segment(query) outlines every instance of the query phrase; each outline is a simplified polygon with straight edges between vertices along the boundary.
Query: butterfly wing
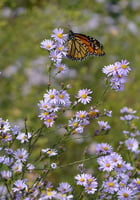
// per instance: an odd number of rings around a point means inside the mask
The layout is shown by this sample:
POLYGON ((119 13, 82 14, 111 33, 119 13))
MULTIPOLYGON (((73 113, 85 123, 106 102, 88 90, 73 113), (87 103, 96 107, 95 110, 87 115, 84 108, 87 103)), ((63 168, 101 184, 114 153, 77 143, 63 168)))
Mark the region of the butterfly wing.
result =
POLYGON ((87 36, 83 34, 78 33, 74 33, 71 31, 69 32, 68 45, 68 52, 67 57, 73 60, 82 60, 88 56, 91 55, 99 56, 103 56, 105 54, 103 50, 103 46, 101 45, 99 41, 91 37, 87 36))

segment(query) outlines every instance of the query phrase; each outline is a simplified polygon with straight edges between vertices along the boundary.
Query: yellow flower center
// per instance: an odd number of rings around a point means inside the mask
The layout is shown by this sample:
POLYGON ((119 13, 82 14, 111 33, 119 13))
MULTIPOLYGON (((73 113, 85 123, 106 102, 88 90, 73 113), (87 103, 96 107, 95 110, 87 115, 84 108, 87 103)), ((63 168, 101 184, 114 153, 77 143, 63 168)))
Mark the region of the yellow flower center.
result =
POLYGON ((110 187, 114 187, 114 183, 112 182, 111 182, 107 185, 110 187))
POLYGON ((64 95, 60 94, 59 97, 61 99, 65 98, 64 97, 64 95))
POLYGON ((53 151, 49 150, 48 149, 47 154, 51 154, 52 152, 53 151))
POLYGON ((128 197, 129 196, 128 193, 124 193, 123 195, 124 197, 128 197))
POLYGON ((19 158, 22 159, 23 157, 23 155, 19 155, 19 158))
POLYGON ((46 48, 50 49, 48 48, 52 47, 48 44, 47 46, 46 44, 46 48))
POLYGON ((54 95, 52 93, 50 96, 50 99, 54 99, 54 95))
POLYGON ((124 64, 123 63, 121 67, 124 69, 128 68, 126 67, 128 66, 124 64))
POLYGON ((59 71, 63 71, 64 69, 64 67, 60 66, 59 69, 59 71))
POLYGON ((42 113, 46 116, 50 114, 47 112, 42 113))
POLYGON ((62 33, 58 33, 57 36, 58 38, 62 38, 63 36, 63 34, 62 33))
POLYGON ((87 98, 87 94, 82 94, 82 96, 80 96, 84 99, 87 98))
POLYGON ((81 177, 80 182, 84 182, 85 180, 86 179, 82 178, 81 177))
POLYGON ((78 123, 76 122, 74 122, 73 125, 74 127, 78 127, 78 123))
POLYGON ((110 163, 108 163, 107 162, 106 167, 110 167, 110 163))
POLYGON ((84 114, 80 114, 80 118, 84 118, 86 116, 84 114))
POLYGON ((108 147, 104 147, 104 150, 107 151, 108 149, 108 147))
POLYGON ((118 164, 117 166, 118 168, 122 168, 122 164, 118 164))
POLYGON ((140 185, 140 181, 139 179, 136 183, 140 185))
POLYGON ((89 178, 88 181, 89 182, 91 183, 93 180, 92 178, 89 178))
POLYGON ((58 48, 58 50, 62 51, 63 49, 62 45, 61 47, 58 48))
POLYGON ((48 123, 52 122, 52 119, 47 119, 47 121, 48 123))

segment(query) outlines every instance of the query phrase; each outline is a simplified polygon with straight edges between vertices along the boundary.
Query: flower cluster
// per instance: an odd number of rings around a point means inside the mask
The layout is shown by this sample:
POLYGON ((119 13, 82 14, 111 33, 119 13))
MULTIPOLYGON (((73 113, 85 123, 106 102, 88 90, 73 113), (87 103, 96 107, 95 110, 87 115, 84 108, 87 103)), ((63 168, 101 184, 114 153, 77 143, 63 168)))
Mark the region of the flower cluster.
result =
POLYGON ((109 79, 112 90, 113 89, 117 91, 123 91, 124 89, 124 84, 126 81, 127 76, 131 69, 129 66, 129 62, 127 60, 123 60, 119 62, 116 62, 113 64, 106 66, 105 65, 102 71, 107 75, 107 79, 109 79))
POLYGON ((98 184, 95 177, 94 178, 91 174, 87 174, 83 173, 81 174, 77 174, 79 175, 75 176, 76 182, 77 180, 77 185, 79 185, 83 186, 86 193, 90 194, 94 194, 97 189, 98 184))
POLYGON ((42 111, 40 115, 39 116, 43 121, 44 119, 44 124, 48 127, 52 127, 54 123, 56 118, 57 118, 56 112, 60 110, 60 109, 63 110, 65 108, 70 106, 71 104, 70 97, 66 90, 62 90, 51 89, 46 91, 48 92, 44 94, 44 100, 41 100, 39 104, 38 105, 41 111, 42 111))
POLYGON ((67 40, 68 35, 63 33, 64 32, 63 29, 59 28, 58 30, 57 28, 53 30, 53 34, 51 36, 52 39, 46 39, 41 42, 41 48, 46 49, 48 51, 49 51, 51 61, 53 62, 56 68, 57 73, 64 73, 68 71, 68 67, 65 64, 61 63, 63 57, 66 57, 68 49, 67 48, 65 45, 65 44, 67 40))

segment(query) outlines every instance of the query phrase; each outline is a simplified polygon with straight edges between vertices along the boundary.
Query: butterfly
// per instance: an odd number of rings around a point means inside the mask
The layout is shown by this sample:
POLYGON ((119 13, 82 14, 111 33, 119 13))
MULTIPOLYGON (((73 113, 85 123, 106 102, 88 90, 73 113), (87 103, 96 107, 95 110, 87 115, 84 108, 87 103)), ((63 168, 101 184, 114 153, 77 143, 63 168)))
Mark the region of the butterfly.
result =
POLYGON ((73 60, 82 60, 86 58, 88 56, 92 55, 97 56, 101 56, 105 55, 105 52, 103 50, 103 46, 99 41, 92 37, 84 35, 85 34, 78 33, 74 33, 74 32, 70 30, 68 35, 68 39, 67 44, 68 50, 67 57, 73 60))

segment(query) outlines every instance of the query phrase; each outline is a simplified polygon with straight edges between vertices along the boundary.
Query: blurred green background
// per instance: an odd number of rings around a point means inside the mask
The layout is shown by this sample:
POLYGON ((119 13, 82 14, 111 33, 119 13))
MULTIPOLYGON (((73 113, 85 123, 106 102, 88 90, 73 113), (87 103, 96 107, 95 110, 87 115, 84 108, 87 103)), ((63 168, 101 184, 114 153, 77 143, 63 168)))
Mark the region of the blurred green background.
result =
MULTIPOLYGON (((124 106, 131 107, 140 112, 140 60, 139 56, 140 52, 140 39, 139 35, 140 19, 140 0, 87 0, 83 1, 79 0, 73 0, 69 1, 63 0, 17 0, 13 1, 9 0, 1 0, 0 5, 0 69, 1 73, 0 78, 1 85, 0 90, 0 112, 3 119, 9 119, 10 122, 24 127, 24 119, 27 118, 27 124, 30 131, 37 129, 42 123, 37 116, 39 112, 37 104, 42 98, 47 88, 48 78, 47 72, 48 58, 48 52, 40 48, 40 42, 45 39, 50 37, 54 28, 63 28, 67 34, 70 28, 75 32, 79 32, 94 37, 103 43, 106 54, 104 57, 90 57, 81 62, 76 62, 66 59, 63 61, 70 69, 70 73, 63 78, 58 79, 54 81, 52 87, 59 88, 61 81, 65 84, 71 83, 72 87, 70 90, 71 95, 75 95, 79 89, 90 88, 93 92, 94 99, 92 106, 100 102, 99 110, 106 108, 113 111, 113 118, 108 120, 113 130, 105 138, 101 137, 97 138, 97 141, 107 142, 111 142, 115 146, 121 137, 121 130, 123 130, 123 123, 119 121, 119 110, 124 106), (126 58, 130 63, 132 70, 125 85, 125 90, 122 92, 109 91, 102 100, 101 97, 105 89, 105 85, 104 76, 102 72, 103 67, 126 58)), ((66 143, 67 151, 61 161, 65 163, 79 159, 85 148, 91 141, 96 141, 96 138, 92 138, 85 140, 77 145, 73 141, 66 143)), ((47 148, 57 140, 62 135, 55 132, 54 128, 53 130, 45 131, 47 135, 47 139, 38 143, 43 148, 47 148)), ((96 128, 94 123, 84 132, 92 134, 96 128)), ((61 126, 61 117, 56 124, 56 127, 61 126)), ((83 110, 89 107, 82 106, 78 108, 83 110)), ((67 122, 69 113, 67 113, 65 123, 67 122)))

